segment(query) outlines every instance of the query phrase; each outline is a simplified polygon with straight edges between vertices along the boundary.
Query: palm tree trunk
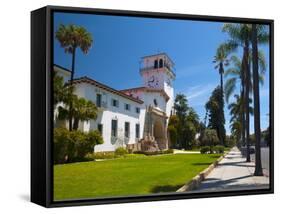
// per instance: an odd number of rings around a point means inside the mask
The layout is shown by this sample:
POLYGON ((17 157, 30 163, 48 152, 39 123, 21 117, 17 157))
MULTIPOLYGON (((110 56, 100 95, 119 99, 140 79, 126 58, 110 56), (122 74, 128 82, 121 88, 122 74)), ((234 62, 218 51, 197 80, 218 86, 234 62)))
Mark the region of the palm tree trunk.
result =
POLYGON ((246 161, 248 162, 252 161, 250 159, 250 123, 249 104, 249 98, 250 82, 250 78, 249 59, 249 41, 246 40, 245 45, 245 72, 245 78, 246 76, 245 81, 245 104, 246 122, 246 138, 247 150, 246 161))
MULTIPOLYGON (((223 78, 224 70, 222 62, 221 61, 219 70, 220 76, 220 81, 221 93, 221 97, 220 114, 220 119, 221 123, 223 122, 224 114, 223 116, 224 112, 223 108, 224 104, 223 106, 224 99, 223 82, 223 78)), ((223 125, 221 124, 220 128, 219 129, 219 136, 221 144, 222 145, 224 146, 224 142, 223 129, 223 125)))
POLYGON ((260 110, 259 89, 259 81, 258 60, 258 52, 257 37, 257 33, 256 24, 252 24, 252 46, 253 64, 252 62, 253 70, 253 83, 254 91, 253 89, 254 97, 254 119, 255 139, 255 170, 254 175, 257 176, 263 176, 262 166, 261 161, 260 140, 261 136, 260 125, 260 110))
MULTIPOLYGON (((70 88, 70 93, 73 93, 72 88, 74 76, 75 68, 75 59, 76 51, 76 47, 73 47, 72 58, 72 67, 71 71, 70 88)), ((73 127, 72 123, 73 119, 72 111, 73 107, 73 102, 72 98, 70 99, 69 108, 69 131, 72 131, 73 127)), ((69 96, 71 97, 73 96, 69 96)))

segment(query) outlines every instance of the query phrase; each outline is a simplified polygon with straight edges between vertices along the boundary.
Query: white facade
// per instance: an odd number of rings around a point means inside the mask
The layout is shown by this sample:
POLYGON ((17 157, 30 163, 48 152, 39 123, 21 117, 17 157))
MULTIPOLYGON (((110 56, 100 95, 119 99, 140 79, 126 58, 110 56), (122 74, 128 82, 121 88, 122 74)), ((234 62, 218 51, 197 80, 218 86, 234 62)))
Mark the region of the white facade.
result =
MULTIPOLYGON (((79 129, 85 131, 101 129, 104 144, 95 146, 95 151, 113 151, 118 147, 137 143, 147 135, 151 135, 145 131, 147 111, 152 108, 163 114, 165 117, 166 122, 163 126, 165 128, 172 109, 174 94, 172 83, 175 77, 174 73, 168 68, 174 66, 166 54, 159 54, 157 55, 149 56, 143 58, 144 67, 141 68, 140 73, 144 82, 144 86, 142 87, 118 91, 108 86, 86 77, 79 78, 74 80, 77 96, 82 97, 95 103, 98 107, 98 115, 97 119, 86 122, 80 122, 79 129), (163 59, 163 66, 160 68, 154 69, 154 61, 163 59), (117 127, 115 130, 114 127, 113 123, 117 123, 117 127), (127 130, 125 130, 125 122, 127 130), (139 136, 136 136, 138 131, 139 136), (118 122, 112 122, 113 120, 118 122)), ((65 82, 69 80, 70 75, 69 71, 66 71, 59 67, 54 66, 54 70, 64 77, 65 82)))

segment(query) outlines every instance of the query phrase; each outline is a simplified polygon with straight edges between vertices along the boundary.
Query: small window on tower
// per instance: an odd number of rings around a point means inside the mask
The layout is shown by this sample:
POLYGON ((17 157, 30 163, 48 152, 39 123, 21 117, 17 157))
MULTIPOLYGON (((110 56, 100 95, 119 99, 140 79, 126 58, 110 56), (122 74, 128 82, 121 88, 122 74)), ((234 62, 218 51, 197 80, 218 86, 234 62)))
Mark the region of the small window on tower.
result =
POLYGON ((163 66, 163 59, 160 59, 159 62, 159 68, 162 68, 163 66))
POLYGON ((154 68, 158 68, 158 60, 155 60, 154 63, 154 68))
POLYGON ((154 99, 154 105, 157 107, 158 106, 157 99, 154 99))

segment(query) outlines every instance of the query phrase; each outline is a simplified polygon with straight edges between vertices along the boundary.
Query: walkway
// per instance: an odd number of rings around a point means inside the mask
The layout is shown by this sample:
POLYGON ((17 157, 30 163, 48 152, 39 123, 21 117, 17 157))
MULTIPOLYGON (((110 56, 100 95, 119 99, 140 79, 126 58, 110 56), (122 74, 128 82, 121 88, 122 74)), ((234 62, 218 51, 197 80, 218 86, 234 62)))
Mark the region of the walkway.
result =
POLYGON ((203 181, 198 189, 190 192, 221 191, 237 190, 254 189, 262 189, 269 188, 269 177, 263 176, 253 176, 254 170, 254 162, 247 163, 237 148, 233 148, 211 173, 207 176, 206 180, 203 181))

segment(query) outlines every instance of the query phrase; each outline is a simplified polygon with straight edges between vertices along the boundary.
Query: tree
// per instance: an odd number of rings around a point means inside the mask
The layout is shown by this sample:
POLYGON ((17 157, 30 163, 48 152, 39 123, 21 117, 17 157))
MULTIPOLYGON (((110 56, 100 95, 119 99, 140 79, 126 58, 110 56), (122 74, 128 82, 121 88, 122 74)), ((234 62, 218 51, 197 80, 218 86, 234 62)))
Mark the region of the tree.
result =
POLYGON ((217 145, 219 143, 219 139, 217 135, 217 131, 213 129, 206 129, 203 134, 202 140, 202 144, 205 146, 210 146, 210 150, 212 154, 213 147, 217 145))
MULTIPOLYGON (((64 48, 65 52, 71 54, 72 56, 72 64, 71 71, 70 86, 74 85, 73 84, 74 75, 75 71, 75 62, 76 52, 77 48, 80 48, 83 53, 87 54, 93 42, 92 35, 83 27, 74 25, 70 25, 64 26, 66 25, 61 24, 56 32, 55 36, 58 41, 59 41, 62 48, 64 48)), ((69 129, 71 132, 72 128, 72 114, 71 116, 72 110, 72 101, 70 101, 69 110, 70 115, 69 116, 69 129)), ((72 93, 72 91, 69 92, 72 93)))
POLYGON ((177 132, 178 138, 178 142, 182 148, 183 146, 184 148, 184 137, 183 128, 185 125, 186 117, 188 109, 189 108, 187 102, 186 96, 183 94, 177 94, 175 99, 174 108, 179 121, 179 128, 177 132))
POLYGON ((255 156, 255 170, 254 175, 257 176, 263 176, 261 161, 260 140, 261 140, 260 119, 260 110, 259 89, 259 80, 258 53, 258 45, 257 32, 257 28, 256 24, 253 24, 252 27, 253 28, 252 33, 252 45, 253 65, 252 63, 253 69, 253 75, 254 95, 254 102, 255 106, 254 111, 254 119, 255 139, 255 151, 256 149, 255 156))
MULTIPOLYGON (((244 101, 243 104, 244 109, 243 120, 243 126, 245 129, 246 134, 247 154, 247 159, 248 163, 250 160, 249 143, 250 125, 249 104, 250 86, 251 82, 250 61, 250 48, 251 34, 252 28, 251 24, 224 24, 223 28, 223 32, 227 32, 230 38, 227 43, 230 50, 235 51, 240 47, 242 48, 243 52, 242 62, 241 66, 242 88, 242 95, 244 101)), ((261 43, 266 43, 268 40, 266 33, 259 28, 259 33, 256 39, 261 43)), ((243 142, 244 140, 244 133, 243 135, 243 142)))
POLYGON ((173 148, 175 148, 179 140, 179 135, 178 131, 180 127, 179 122, 178 116, 176 115, 172 115, 169 120, 168 129, 169 134, 169 138, 173 148))
MULTIPOLYGON (((217 49, 214 59, 213 63, 215 63, 215 69, 217 69, 219 70, 220 78, 220 88, 221 92, 220 105, 223 105, 224 101, 223 79, 224 71, 224 67, 229 65, 228 55, 229 49, 227 44, 221 44, 217 49)), ((219 114, 221 118, 220 120, 222 120, 223 117, 224 119, 224 109, 222 108, 220 108, 220 110, 219 114)), ((223 146, 224 144, 224 140, 225 140, 223 136, 220 136, 220 141, 221 139, 223 146)), ((221 132, 218 134, 222 134, 221 132)))
POLYGON ((218 69, 220 76, 220 83, 222 94, 222 99, 223 97, 223 83, 224 69, 225 71, 224 67, 229 65, 229 61, 228 56, 229 49, 227 45, 227 44, 224 43, 220 45, 219 46, 216 51, 216 55, 214 57, 213 63, 215 63, 215 69, 218 69))
POLYGON ((65 97, 67 92, 65 85, 64 87, 63 77, 59 76, 56 71, 55 73, 54 71, 53 82, 53 102, 54 108, 58 103, 66 101, 64 100, 67 98, 65 97))
POLYGON ((186 96, 182 94, 177 94, 176 97, 174 105, 174 110, 175 108, 176 115, 171 116, 169 123, 168 128, 170 139, 173 145, 176 145, 181 147, 179 148, 190 149, 194 145, 196 133, 199 131, 199 117, 198 115, 193 108, 188 106, 186 96))
POLYGON ((72 105, 73 103, 72 110, 71 108, 72 113, 68 112, 70 111, 70 108, 63 106, 61 106, 58 108, 59 112, 59 119, 69 119, 69 117, 71 114, 74 119, 73 130, 77 130, 79 126, 79 121, 83 122, 84 121, 88 121, 92 119, 94 119, 94 121, 97 117, 97 108, 95 104, 92 101, 84 99, 85 98, 79 98, 75 95, 73 95, 72 100, 72 105))
POLYGON ((220 115, 223 110, 224 106, 224 100, 222 104, 221 103, 221 90, 219 86, 213 90, 213 91, 208 101, 205 105, 206 110, 208 113, 208 119, 209 117, 208 126, 206 126, 210 129, 214 129, 217 131, 217 135, 219 138, 221 145, 224 145, 226 133, 224 125, 225 125, 225 121, 224 114, 220 115))
POLYGON ((185 123, 183 130, 184 140, 185 141, 184 144, 185 149, 191 149, 195 142, 195 137, 197 132, 198 134, 200 127, 199 117, 198 115, 192 107, 189 107, 189 108, 188 112, 186 116, 185 123))

